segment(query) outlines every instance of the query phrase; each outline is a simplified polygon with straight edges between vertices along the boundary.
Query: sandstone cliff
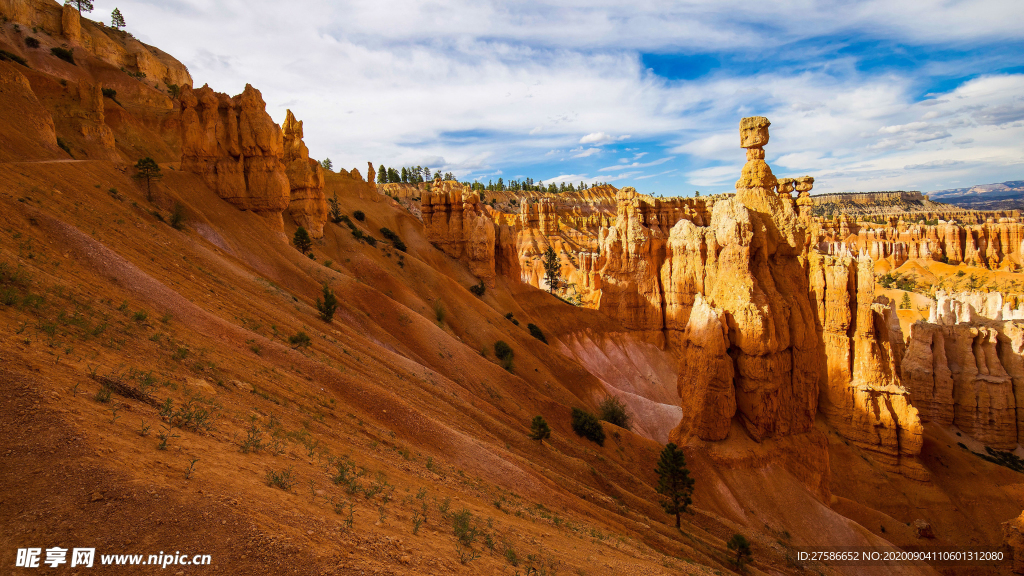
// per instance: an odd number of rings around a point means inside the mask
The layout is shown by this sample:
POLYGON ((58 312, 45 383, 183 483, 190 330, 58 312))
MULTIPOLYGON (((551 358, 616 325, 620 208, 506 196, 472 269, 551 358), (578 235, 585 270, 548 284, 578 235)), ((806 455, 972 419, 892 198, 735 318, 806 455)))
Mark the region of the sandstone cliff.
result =
POLYGON ((430 193, 424 193, 421 200, 422 217, 428 240, 446 254, 466 263, 470 271, 488 285, 493 287, 495 275, 495 252, 496 232, 495 223, 477 196, 466 187, 454 181, 440 181, 433 183, 430 193))
POLYGON ((196 90, 186 87, 181 92, 182 170, 199 174, 217 194, 240 209, 252 211, 267 217, 283 230, 281 213, 290 205, 290 184, 282 161, 283 149, 282 131, 265 111, 265 104, 259 91, 248 84, 243 93, 232 98, 204 86, 196 90))
POLYGON ((304 143, 302 122, 296 120, 291 110, 287 110, 285 122, 282 127, 283 141, 283 158, 290 187, 289 213, 298 225, 305 227, 312 237, 319 238, 323 236, 323 226, 327 222, 328 208, 324 193, 325 183, 323 169, 319 162, 310 158, 308 149, 304 143))

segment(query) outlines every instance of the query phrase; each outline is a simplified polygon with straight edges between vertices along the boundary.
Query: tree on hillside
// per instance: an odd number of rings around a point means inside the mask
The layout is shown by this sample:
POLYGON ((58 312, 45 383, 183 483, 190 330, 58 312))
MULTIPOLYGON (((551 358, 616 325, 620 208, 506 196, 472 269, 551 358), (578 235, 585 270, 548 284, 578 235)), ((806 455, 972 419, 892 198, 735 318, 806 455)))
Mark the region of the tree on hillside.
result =
POLYGON ((135 178, 145 180, 147 192, 147 200, 152 202, 151 186, 153 182, 162 179, 162 174, 159 166, 150 156, 139 160, 135 166, 136 173, 135 178))
POLYGON ((388 182, 387 173, 388 169, 382 165, 378 167, 377 178, 377 183, 383 184, 388 182))
POLYGON ((323 300, 317 298, 316 303, 316 307, 319 312, 320 318, 325 322, 330 323, 337 308, 338 304, 338 300, 329 285, 325 283, 322 288, 323 300))
POLYGON ((732 561, 738 569, 743 570, 745 564, 752 559, 752 555, 749 543, 743 535, 739 534, 734 534, 731 539, 727 542, 727 548, 731 551, 735 552, 736 556, 732 561))
POLYGON ((111 15, 111 26, 116 29, 120 30, 126 27, 126 23, 124 18, 122 14, 119 9, 115 7, 111 15))
POLYGON ((75 6, 80 13, 91 12, 94 8, 92 0, 67 0, 65 4, 75 6))
POLYGON ((293 243, 300 252, 304 254, 308 253, 311 249, 312 243, 310 236, 304 227, 299 226, 293 236, 293 243))
POLYGON ((908 292, 904 292, 899 308, 902 309, 908 309, 908 311, 912 307, 910 298, 908 292))
POLYGON ((424 181, 428 181, 432 179, 431 172, 431 171, 428 166, 423 169, 423 175, 424 181))
POLYGON ((660 503, 667 514, 675 514, 676 520, 676 528, 680 528, 680 513, 685 512, 692 501, 691 497, 694 487, 694 481, 689 475, 684 453, 673 443, 669 443, 662 452, 656 470, 659 477, 657 492, 667 498, 660 503))
POLYGON ((545 277, 549 285, 549 292, 553 293, 560 283, 561 265, 558 255, 550 244, 544 254, 544 259, 543 264, 545 272, 545 277))
POLYGON ((535 440, 543 442, 542 441, 550 437, 551 431, 549 426, 543 417, 538 415, 534 417, 531 426, 531 430, 530 437, 535 440))
POLYGON ((323 169, 331 172, 333 164, 332 161, 328 158, 327 158, 320 162, 320 163, 323 169))

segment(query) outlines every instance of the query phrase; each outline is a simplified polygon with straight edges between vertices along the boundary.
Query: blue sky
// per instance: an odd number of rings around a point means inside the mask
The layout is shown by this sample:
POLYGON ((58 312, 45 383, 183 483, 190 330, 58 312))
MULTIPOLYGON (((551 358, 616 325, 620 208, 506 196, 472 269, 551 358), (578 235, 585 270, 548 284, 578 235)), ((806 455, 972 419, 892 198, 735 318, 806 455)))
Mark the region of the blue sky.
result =
MULTIPOLYGON (((249 82, 261 90, 272 116, 280 123, 289 107, 303 123, 310 153, 344 167, 424 165, 483 181, 527 176, 547 182, 608 182, 656 195, 731 192, 745 157, 738 145, 738 121, 742 116, 765 115, 773 122, 766 158, 778 176, 815 175, 816 192, 954 188, 1024 177, 1024 2, 989 0, 841 1, 779 0, 754 4, 746 0, 621 2, 608 0, 536 2, 434 1, 355 2, 240 0, 117 0, 130 32, 176 56, 188 66, 196 83, 235 95, 249 82)), ((105 18, 114 5, 97 0, 94 19, 105 18)))

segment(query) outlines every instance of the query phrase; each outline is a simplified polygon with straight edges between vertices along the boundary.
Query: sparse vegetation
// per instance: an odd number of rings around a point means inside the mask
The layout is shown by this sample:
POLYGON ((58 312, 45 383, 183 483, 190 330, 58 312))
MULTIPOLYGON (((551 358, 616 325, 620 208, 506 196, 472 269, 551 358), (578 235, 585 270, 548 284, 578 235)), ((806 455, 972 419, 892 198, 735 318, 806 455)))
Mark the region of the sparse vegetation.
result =
POLYGON ((185 220, 185 212, 184 207, 182 204, 175 202, 172 212, 168 221, 173 229, 180 230, 183 228, 185 220))
POLYGON ((0 61, 10 60, 19 64, 23 66, 28 66, 27 60, 18 55, 4 50, 0 50, 0 61))
POLYGON ((600 415, 600 419, 625 429, 629 430, 631 427, 631 418, 624 404, 617 398, 613 396, 609 396, 599 404, 600 415))
POLYGON ((494 345, 494 349, 495 355, 498 359, 501 366, 508 372, 513 372, 514 368, 513 362, 514 358, 514 351, 506 342, 499 340, 494 345))
POLYGON ((527 327, 531 335, 535 338, 547 344, 546 338, 543 332, 539 327, 532 323, 528 323, 527 327))
POLYGON ((605 433, 599 421, 594 415, 579 408, 572 408, 571 425, 572 429, 578 436, 583 437, 603 447, 605 437, 605 433))
POLYGON ((541 441, 550 438, 551 430, 545 419, 539 415, 533 418, 531 425, 531 430, 530 437, 534 440, 541 441))
POLYGON ((151 157, 146 157, 139 160, 134 167, 136 171, 135 178, 145 181, 146 187, 147 201, 152 201, 152 183, 163 178, 159 165, 151 157))
POLYGON ((475 285, 469 287, 469 291, 473 294, 479 297, 483 296, 486 290, 486 288, 482 279, 479 284, 475 285))
POLYGON ((293 467, 279 472, 272 470, 268 470, 266 477, 266 481, 269 486, 279 488, 289 492, 296 482, 296 480, 293 475, 293 467))
POLYGON ((383 226, 380 230, 383 237, 392 243, 392 246, 397 250, 405 252, 407 248, 406 246, 395 232, 383 226))
POLYGON ((357 210, 353 212, 353 217, 357 220, 361 222, 365 221, 365 214, 362 210, 357 210))
POLYGON ((40 42, 36 38, 32 37, 26 37, 24 41, 27 47, 32 49, 36 49, 40 46, 40 42))
POLYGON ((910 298, 908 292, 904 292, 899 307, 901 309, 905 309, 909 310, 912 306, 910 298))
POLYGON ((543 261, 543 265, 545 272, 545 277, 549 286, 549 292, 553 293, 560 286, 561 270, 561 264, 558 255, 550 244, 544 254, 543 261))
POLYGON ((311 345, 311 340, 309 336, 304 331, 300 331, 294 335, 293 335, 288 338, 289 343, 294 347, 301 348, 307 347, 311 345))
POLYGON ((446 316, 446 312, 443 306, 439 300, 435 300, 433 307, 435 314, 436 321, 440 324, 443 324, 446 316))
POLYGON ((745 565, 752 559, 752 555, 749 542, 742 534, 734 534, 728 542, 727 545, 728 550, 732 551, 735 555, 730 561, 741 571, 745 571, 745 565))
POLYGON ((293 245, 303 254, 307 254, 312 249, 312 241, 305 227, 299 226, 293 236, 293 245))
POLYGON ((74 58, 73 49, 68 49, 61 47, 52 47, 51 50, 51 54, 64 61, 73 65, 76 65, 74 58))
POLYGON ((325 283, 322 288, 323 299, 318 297, 316 301, 316 307, 319 313, 320 318, 325 322, 330 323, 337 308, 338 304, 338 300, 329 285, 325 283))
POLYGON ((657 492, 666 498, 660 503, 667 514, 675 515, 676 523, 676 528, 680 528, 680 516, 692 502, 691 496, 694 488, 694 481, 689 475, 684 452, 673 443, 669 443, 662 452, 655 471, 659 477, 657 492))

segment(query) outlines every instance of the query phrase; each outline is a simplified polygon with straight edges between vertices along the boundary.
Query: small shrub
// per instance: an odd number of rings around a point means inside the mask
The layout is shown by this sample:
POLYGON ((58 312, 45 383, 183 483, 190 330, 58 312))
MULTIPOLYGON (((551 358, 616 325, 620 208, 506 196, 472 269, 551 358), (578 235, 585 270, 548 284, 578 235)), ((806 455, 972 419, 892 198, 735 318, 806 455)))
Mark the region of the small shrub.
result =
POLYGON ((145 322, 148 318, 148 314, 145 310, 141 310, 134 313, 133 318, 136 322, 145 322))
POLYGON ((69 155, 72 155, 70 149, 68 145, 61 137, 57 137, 57 145, 69 155))
POLYGON ((305 228, 301 226, 299 226, 293 236, 293 244, 301 253, 306 254, 311 250, 312 244, 311 238, 305 228))
POLYGON ((752 555, 749 543, 743 535, 739 534, 734 534, 727 544, 727 548, 731 551, 735 553, 735 557, 730 560, 736 567, 742 571, 746 563, 752 559, 752 555))
POLYGON ((111 99, 115 99, 117 94, 116 90, 111 88, 102 88, 102 92, 103 96, 111 99))
POLYGON ((485 292, 486 288, 482 279, 479 284, 469 287, 469 291, 475 295, 479 297, 483 296, 485 292))
POLYGON ((26 37, 25 42, 26 46, 33 49, 40 47, 40 42, 36 38, 32 37, 26 37))
POLYGON ((356 220, 361 221, 359 222, 365 221, 365 213, 359 210, 355 210, 353 214, 356 220))
POLYGON ((289 337, 289 343, 293 346, 301 348, 303 347, 307 347, 311 345, 311 340, 309 336, 304 331, 300 331, 294 335, 289 337))
POLYGON ((296 482, 293 476, 293 469, 290 468, 279 472, 272 470, 268 470, 266 477, 267 484, 272 487, 276 487, 289 492, 296 482))
POLYGON ((626 409, 626 406, 617 398, 610 396, 601 402, 599 406, 600 412, 600 419, 615 425, 629 430, 631 425, 631 418, 626 409))
POLYGON ((322 288, 323 300, 317 298, 316 303, 316 307, 319 313, 321 319, 325 322, 330 323, 336 310, 338 305, 338 301, 329 285, 325 283, 322 288))
POLYGON ((436 319, 439 324, 443 324, 446 316, 446 312, 439 299, 434 304, 434 310, 436 319))
POLYGON ((51 48, 51 53, 60 59, 73 65, 75 65, 75 62, 73 54, 73 49, 67 49, 60 47, 51 48))
POLYGON ((107 403, 111 400, 112 390, 108 386, 104 385, 97 392, 95 396, 95 401, 102 403, 107 403))
POLYGON ((454 534, 461 543, 466 546, 471 546, 478 534, 478 529, 472 526, 472 514, 464 507, 461 511, 453 515, 452 520, 454 534))
POLYGON ((10 60, 27 67, 28 65, 27 61, 22 57, 7 51, 0 50, 0 61, 10 60))
POLYGON ((531 430, 530 437, 535 440, 542 441, 550 437, 551 433, 550 427, 542 416, 539 415, 534 417, 531 426, 531 430))
POLYGON ((185 220, 185 214, 183 205, 179 203, 175 203, 169 219, 169 223, 171 227, 177 230, 181 230, 183 228, 185 220))
POLYGON ((605 438, 605 434, 599 420, 592 414, 578 408, 572 408, 571 426, 574 432, 579 436, 584 437, 602 446, 605 438))
POLYGON ((395 249, 400 251, 405 252, 407 248, 405 244, 401 240, 397 234, 391 230, 385 227, 384 227, 379 230, 384 237, 384 238, 391 242, 395 249))
POLYGON ((527 327, 531 335, 535 338, 545 343, 548 343, 545 336, 540 328, 534 324, 529 323, 527 327))
POLYGON ((514 352, 510 346, 506 342, 499 340, 494 345, 494 351, 496 356, 499 360, 501 366, 509 372, 513 372, 513 366, 514 352))

